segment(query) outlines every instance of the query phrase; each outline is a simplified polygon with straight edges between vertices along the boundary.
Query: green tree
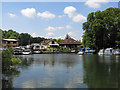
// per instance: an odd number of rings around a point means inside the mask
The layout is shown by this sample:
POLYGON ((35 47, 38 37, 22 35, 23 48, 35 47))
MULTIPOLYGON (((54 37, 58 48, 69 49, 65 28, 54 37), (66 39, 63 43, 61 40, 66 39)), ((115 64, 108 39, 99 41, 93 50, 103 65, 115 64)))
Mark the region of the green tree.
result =
POLYGON ((27 33, 21 33, 20 36, 19 42, 21 46, 25 46, 29 44, 30 44, 32 38, 31 35, 30 35, 27 33))
POLYGON ((103 11, 98 11, 90 13, 87 18, 87 22, 83 23, 83 30, 85 31, 83 37, 83 42, 84 46, 89 47, 101 47, 99 48, 106 47, 115 47, 117 43, 118 44, 120 43, 118 43, 120 39, 120 38, 118 34, 119 34, 120 30, 120 9, 116 8, 109 8, 103 11))
POLYGON ((59 38, 59 39, 56 40, 57 43, 61 42, 63 40, 59 38))

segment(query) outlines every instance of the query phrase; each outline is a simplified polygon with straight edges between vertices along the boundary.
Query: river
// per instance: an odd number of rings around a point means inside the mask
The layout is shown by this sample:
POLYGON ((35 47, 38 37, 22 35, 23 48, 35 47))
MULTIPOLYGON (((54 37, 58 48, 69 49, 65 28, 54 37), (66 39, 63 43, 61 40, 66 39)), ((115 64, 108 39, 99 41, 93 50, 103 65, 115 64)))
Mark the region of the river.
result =
POLYGON ((14 76, 12 72, 11 75, 9 75, 9 78, 11 78, 11 80, 10 84, 12 88, 120 88, 120 56, 111 55, 107 55, 101 56, 95 54, 93 55, 86 55, 68 54, 35 54, 31 55, 16 55, 23 61, 22 65, 16 67, 18 71, 14 73, 14 76))

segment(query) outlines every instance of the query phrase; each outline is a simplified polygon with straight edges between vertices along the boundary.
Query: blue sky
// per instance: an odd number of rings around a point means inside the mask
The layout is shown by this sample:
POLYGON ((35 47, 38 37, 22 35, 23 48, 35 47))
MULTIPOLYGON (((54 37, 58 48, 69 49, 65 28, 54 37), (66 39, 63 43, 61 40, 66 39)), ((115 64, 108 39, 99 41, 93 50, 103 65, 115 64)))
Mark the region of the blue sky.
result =
POLYGON ((20 33, 28 33, 32 35, 33 37, 37 36, 49 38, 64 38, 65 35, 68 34, 72 37, 80 41, 82 34, 83 36, 82 23, 85 22, 88 14, 95 11, 100 10, 102 11, 110 7, 118 7, 118 3, 116 2, 96 3, 94 2, 89 4, 89 1, 91 0, 88 0, 88 2, 3 2, 2 5, 2 29, 5 30, 12 29, 20 33))

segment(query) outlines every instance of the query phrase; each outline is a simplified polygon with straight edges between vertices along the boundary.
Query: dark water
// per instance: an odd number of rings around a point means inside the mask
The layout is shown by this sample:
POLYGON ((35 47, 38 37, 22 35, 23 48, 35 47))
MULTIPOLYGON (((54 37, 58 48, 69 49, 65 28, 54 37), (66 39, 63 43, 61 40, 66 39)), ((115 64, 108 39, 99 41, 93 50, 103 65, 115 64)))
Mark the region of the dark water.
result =
POLYGON ((48 87, 55 88, 120 88, 120 56, 108 55, 103 56, 93 55, 82 55, 84 56, 73 54, 35 54, 33 55, 19 56, 23 61, 22 65, 18 66, 17 68, 19 72, 18 74, 10 75, 9 78, 11 77, 11 87, 18 88, 50 88, 48 87))

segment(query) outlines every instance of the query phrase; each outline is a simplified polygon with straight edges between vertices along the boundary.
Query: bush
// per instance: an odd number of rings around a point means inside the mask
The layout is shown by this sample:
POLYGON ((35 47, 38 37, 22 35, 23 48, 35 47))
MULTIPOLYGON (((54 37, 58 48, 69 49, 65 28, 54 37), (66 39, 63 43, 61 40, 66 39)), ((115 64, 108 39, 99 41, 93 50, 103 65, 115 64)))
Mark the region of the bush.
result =
POLYGON ((20 64, 22 62, 18 57, 16 58, 12 58, 10 59, 13 65, 18 64, 20 64))

